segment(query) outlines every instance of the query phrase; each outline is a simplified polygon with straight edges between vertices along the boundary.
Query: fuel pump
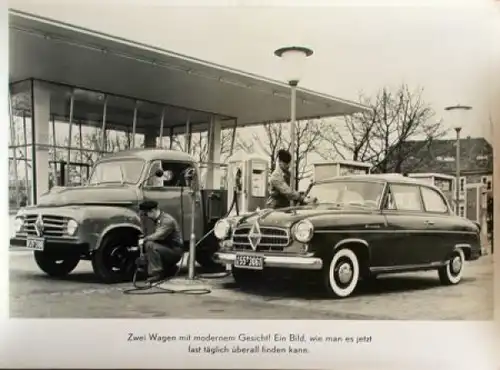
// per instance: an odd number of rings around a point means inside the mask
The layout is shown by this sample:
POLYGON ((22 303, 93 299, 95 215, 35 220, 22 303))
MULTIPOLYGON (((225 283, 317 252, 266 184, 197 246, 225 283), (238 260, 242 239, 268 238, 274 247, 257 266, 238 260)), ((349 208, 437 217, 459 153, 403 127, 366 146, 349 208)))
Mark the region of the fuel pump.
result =
POLYGON ((231 215, 252 212, 256 210, 265 208, 267 197, 269 166, 267 159, 257 156, 239 155, 235 155, 228 160, 228 175, 227 179, 228 199, 228 211, 231 215))

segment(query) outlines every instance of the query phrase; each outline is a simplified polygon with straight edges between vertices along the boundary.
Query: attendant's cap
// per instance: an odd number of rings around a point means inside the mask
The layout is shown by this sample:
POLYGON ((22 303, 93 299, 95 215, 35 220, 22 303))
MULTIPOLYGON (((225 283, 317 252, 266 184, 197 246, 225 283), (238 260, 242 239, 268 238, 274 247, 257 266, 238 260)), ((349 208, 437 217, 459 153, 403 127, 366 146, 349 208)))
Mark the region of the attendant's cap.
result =
POLYGON ((278 156, 277 154, 279 160, 285 163, 290 163, 292 158, 290 152, 284 149, 280 149, 278 152, 278 156))
POLYGON ((153 200, 147 200, 140 203, 139 208, 139 210, 144 212, 148 212, 157 208, 158 208, 158 202, 157 202, 153 200))

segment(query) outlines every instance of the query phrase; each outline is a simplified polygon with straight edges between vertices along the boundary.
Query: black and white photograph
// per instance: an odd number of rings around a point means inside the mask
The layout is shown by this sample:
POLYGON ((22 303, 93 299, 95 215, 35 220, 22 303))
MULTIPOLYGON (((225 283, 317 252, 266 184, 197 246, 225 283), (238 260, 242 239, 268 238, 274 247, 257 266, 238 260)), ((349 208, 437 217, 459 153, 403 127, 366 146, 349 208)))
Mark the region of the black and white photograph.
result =
MULTIPOLYGON (((8 122, 8 233, 8 316, 12 319, 83 319, 121 319, 195 319, 228 321, 255 320, 254 332, 262 321, 315 320, 319 323, 379 322, 493 323, 495 307, 494 276, 494 132, 500 121, 498 77, 500 73, 500 1, 490 0, 373 2, 287 5, 276 2, 216 3, 78 1, 10 0, 6 11, 7 29, 8 122)), ((352 338, 360 350, 377 339, 368 329, 352 338)), ((233 341, 267 341, 255 334, 234 334, 233 341)), ((124 330, 136 342, 153 335, 124 330)), ((198 340, 220 338, 205 329, 198 340)), ((289 349, 298 358, 311 352, 304 349, 289 349)), ((306 336, 299 331, 288 340, 301 342, 306 336)), ((190 356, 204 350, 189 344, 190 356)), ((332 342, 346 341, 332 335, 332 342)))
POLYGON ((94 5, 76 4, 64 8, 35 1, 11 1, 9 12, 9 87, 10 95, 9 180, 10 232, 9 264, 10 316, 18 318, 162 318, 381 320, 493 320, 493 118, 488 93, 490 54, 488 13, 481 9, 378 7, 213 9, 198 7, 121 7, 112 28, 102 16, 90 19, 94 5), (156 36, 143 29, 133 42, 127 38, 142 26, 128 24, 134 10, 151 18, 156 36), (284 29, 281 22, 296 22, 294 31, 284 29), (191 23, 189 36, 182 36, 186 19, 191 23), (144 44, 146 39, 159 41, 157 46, 144 44), (286 43, 294 38, 305 43, 286 43))

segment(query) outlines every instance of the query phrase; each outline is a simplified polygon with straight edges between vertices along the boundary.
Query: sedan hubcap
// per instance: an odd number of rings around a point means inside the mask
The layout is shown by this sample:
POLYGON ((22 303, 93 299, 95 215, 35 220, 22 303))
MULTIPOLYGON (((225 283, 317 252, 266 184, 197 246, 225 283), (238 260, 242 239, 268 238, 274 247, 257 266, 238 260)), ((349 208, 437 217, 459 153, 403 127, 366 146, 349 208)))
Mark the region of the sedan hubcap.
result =
POLYGON ((453 273, 459 273, 462 267, 462 262, 460 257, 458 256, 454 258, 451 263, 451 266, 453 273))
POLYGON ((340 281, 342 284, 346 284, 350 282, 352 278, 353 274, 353 271, 351 267, 348 263, 343 263, 343 264, 339 266, 338 273, 338 277, 340 281))

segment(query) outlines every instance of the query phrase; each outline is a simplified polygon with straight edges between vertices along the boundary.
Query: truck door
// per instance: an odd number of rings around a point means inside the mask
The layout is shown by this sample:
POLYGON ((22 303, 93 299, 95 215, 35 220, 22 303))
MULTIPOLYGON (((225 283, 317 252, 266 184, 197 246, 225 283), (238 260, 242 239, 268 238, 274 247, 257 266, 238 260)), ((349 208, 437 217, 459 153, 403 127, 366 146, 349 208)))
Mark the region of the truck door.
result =
MULTIPOLYGON (((192 197, 190 193, 190 187, 186 184, 185 171, 193 167, 197 174, 197 170, 193 163, 170 161, 159 161, 153 161, 147 175, 151 177, 144 185, 143 190, 144 198, 151 199, 158 202, 160 209, 174 217, 178 222, 183 234, 183 238, 185 242, 189 242, 191 230, 192 204, 192 197), (164 175, 161 179, 151 175, 160 167, 164 171, 164 175)), ((195 220, 195 233, 198 240, 202 236, 204 224, 201 198, 198 190, 196 194, 197 199, 196 203, 195 220)))

